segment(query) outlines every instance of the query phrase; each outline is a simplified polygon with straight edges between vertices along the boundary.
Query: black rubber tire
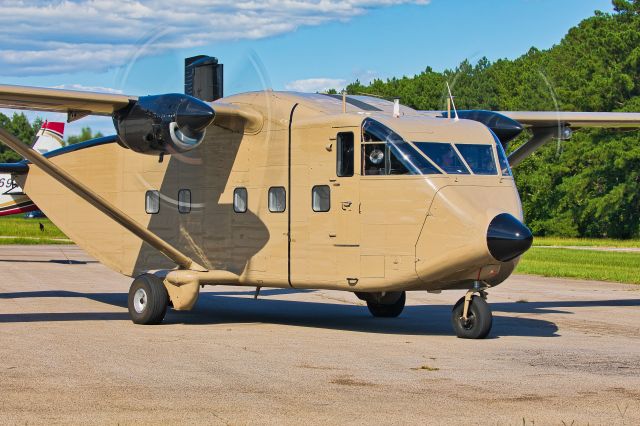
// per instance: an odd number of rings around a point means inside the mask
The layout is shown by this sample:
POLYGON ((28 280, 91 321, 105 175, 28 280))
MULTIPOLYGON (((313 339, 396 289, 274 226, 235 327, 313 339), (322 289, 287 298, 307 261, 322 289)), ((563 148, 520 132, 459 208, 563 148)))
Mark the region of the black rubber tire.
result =
POLYGON ((486 337, 491 330, 492 324, 492 313, 490 307, 482 297, 474 295, 470 302, 468 317, 466 323, 462 318, 464 306, 464 297, 459 300, 454 306, 452 312, 452 323, 455 334, 460 338, 475 339, 482 339, 486 337))
POLYGON ((367 300, 367 306, 370 312, 374 317, 393 318, 398 317, 402 312, 404 308, 406 300, 406 292, 403 291, 398 299, 394 303, 388 304, 382 304, 367 300))
POLYGON ((163 283, 162 279, 150 274, 144 274, 137 277, 131 285, 128 297, 128 308, 131 319, 136 324, 149 325, 160 324, 164 319, 169 301, 169 297, 166 289, 163 283), (144 305, 140 312, 136 311, 135 298, 137 290, 143 290, 145 298, 144 305))

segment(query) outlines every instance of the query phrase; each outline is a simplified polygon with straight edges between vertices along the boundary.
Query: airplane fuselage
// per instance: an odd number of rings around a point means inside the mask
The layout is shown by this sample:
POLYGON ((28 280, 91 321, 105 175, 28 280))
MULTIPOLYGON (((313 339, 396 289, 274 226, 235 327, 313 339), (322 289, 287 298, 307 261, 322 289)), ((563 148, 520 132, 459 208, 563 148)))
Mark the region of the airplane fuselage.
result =
MULTIPOLYGON (((338 289, 357 292, 470 288, 476 280, 499 285, 513 270, 518 258, 497 261, 487 246, 487 230, 495 217, 505 213, 522 221, 522 210, 513 178, 500 168, 498 144, 488 128, 474 121, 429 118, 403 106, 401 117, 393 117, 391 103, 368 98, 353 106, 324 95, 307 95, 266 91, 228 97, 222 101, 255 111, 265 117, 261 129, 239 129, 236 125, 210 127, 201 146, 189 152, 165 157, 142 155, 111 143, 74 151, 50 159, 166 241, 185 252, 208 270, 228 271, 238 276, 237 284, 253 286, 338 289), (474 173, 468 157, 463 162, 464 172, 448 173, 420 149, 424 143, 477 146, 492 156, 495 173, 474 173), (389 142, 373 140, 366 127, 371 124, 394 131, 403 141, 389 142), (352 155, 345 165, 340 155, 352 155)), ((172 270, 176 265, 109 218, 82 200, 34 166, 19 182, 31 198, 69 237, 109 267, 130 277, 151 271, 172 270)), ((460 159, 463 148, 447 148, 460 159)))

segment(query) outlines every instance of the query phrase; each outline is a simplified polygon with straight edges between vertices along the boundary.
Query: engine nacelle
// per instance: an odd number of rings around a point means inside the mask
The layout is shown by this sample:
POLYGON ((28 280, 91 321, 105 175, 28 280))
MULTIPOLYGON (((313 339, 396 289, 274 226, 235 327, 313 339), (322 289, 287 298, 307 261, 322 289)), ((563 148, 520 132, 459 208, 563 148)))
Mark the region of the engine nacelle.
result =
POLYGON ((139 153, 150 154, 168 154, 185 152, 193 149, 200 145, 205 135, 206 129, 212 122, 215 116, 213 108, 208 104, 196 98, 182 94, 166 94, 161 95, 141 97, 127 108, 117 111, 113 117, 120 144, 139 153))

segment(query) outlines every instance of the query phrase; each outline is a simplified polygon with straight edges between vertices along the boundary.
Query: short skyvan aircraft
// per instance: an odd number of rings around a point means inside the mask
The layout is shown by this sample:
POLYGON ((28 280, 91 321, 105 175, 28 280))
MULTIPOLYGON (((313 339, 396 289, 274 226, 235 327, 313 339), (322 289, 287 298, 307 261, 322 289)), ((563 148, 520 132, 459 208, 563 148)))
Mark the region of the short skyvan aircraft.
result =
POLYGON ((0 139, 27 160, 0 168, 12 172, 29 197, 77 244, 111 269, 134 278, 127 301, 133 323, 160 324, 168 307, 187 311, 195 305, 201 286, 222 284, 261 287, 345 290, 356 294, 376 317, 396 317, 403 311, 406 291, 460 289, 469 291, 453 306, 452 325, 458 337, 483 339, 490 331, 493 317, 486 301, 487 289, 502 283, 513 271, 520 257, 532 244, 532 234, 523 223, 522 207, 510 168, 553 137, 568 137, 571 130, 583 127, 640 127, 640 113, 515 112, 465 111, 425 112, 373 97, 265 91, 222 97, 222 67, 215 58, 199 57, 186 59, 186 93, 139 97, 0 85, 1 107, 66 112, 71 121, 89 114, 113 116, 118 135, 87 142, 44 157, 1 128, 0 139), (507 158, 503 147, 526 127, 532 128, 533 138, 507 158))
MULTIPOLYGON (((10 173, 0 173, 0 216, 4 216, 34 211, 39 209, 23 191, 21 187, 17 184, 10 173)), ((36 135, 35 141, 33 145, 33 149, 42 154, 58 149, 64 146, 63 140, 65 123, 59 122, 51 122, 45 121, 36 135)))

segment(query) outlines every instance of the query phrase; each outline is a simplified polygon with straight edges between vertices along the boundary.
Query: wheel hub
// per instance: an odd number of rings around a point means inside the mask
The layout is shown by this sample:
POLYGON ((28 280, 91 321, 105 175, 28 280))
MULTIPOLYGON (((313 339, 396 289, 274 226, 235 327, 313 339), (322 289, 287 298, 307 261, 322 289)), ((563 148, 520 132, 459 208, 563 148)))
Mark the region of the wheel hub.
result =
POLYGON ((134 307, 135 311, 139 314, 143 312, 146 308, 148 300, 146 292, 144 289, 140 288, 135 292, 134 297, 134 307))

